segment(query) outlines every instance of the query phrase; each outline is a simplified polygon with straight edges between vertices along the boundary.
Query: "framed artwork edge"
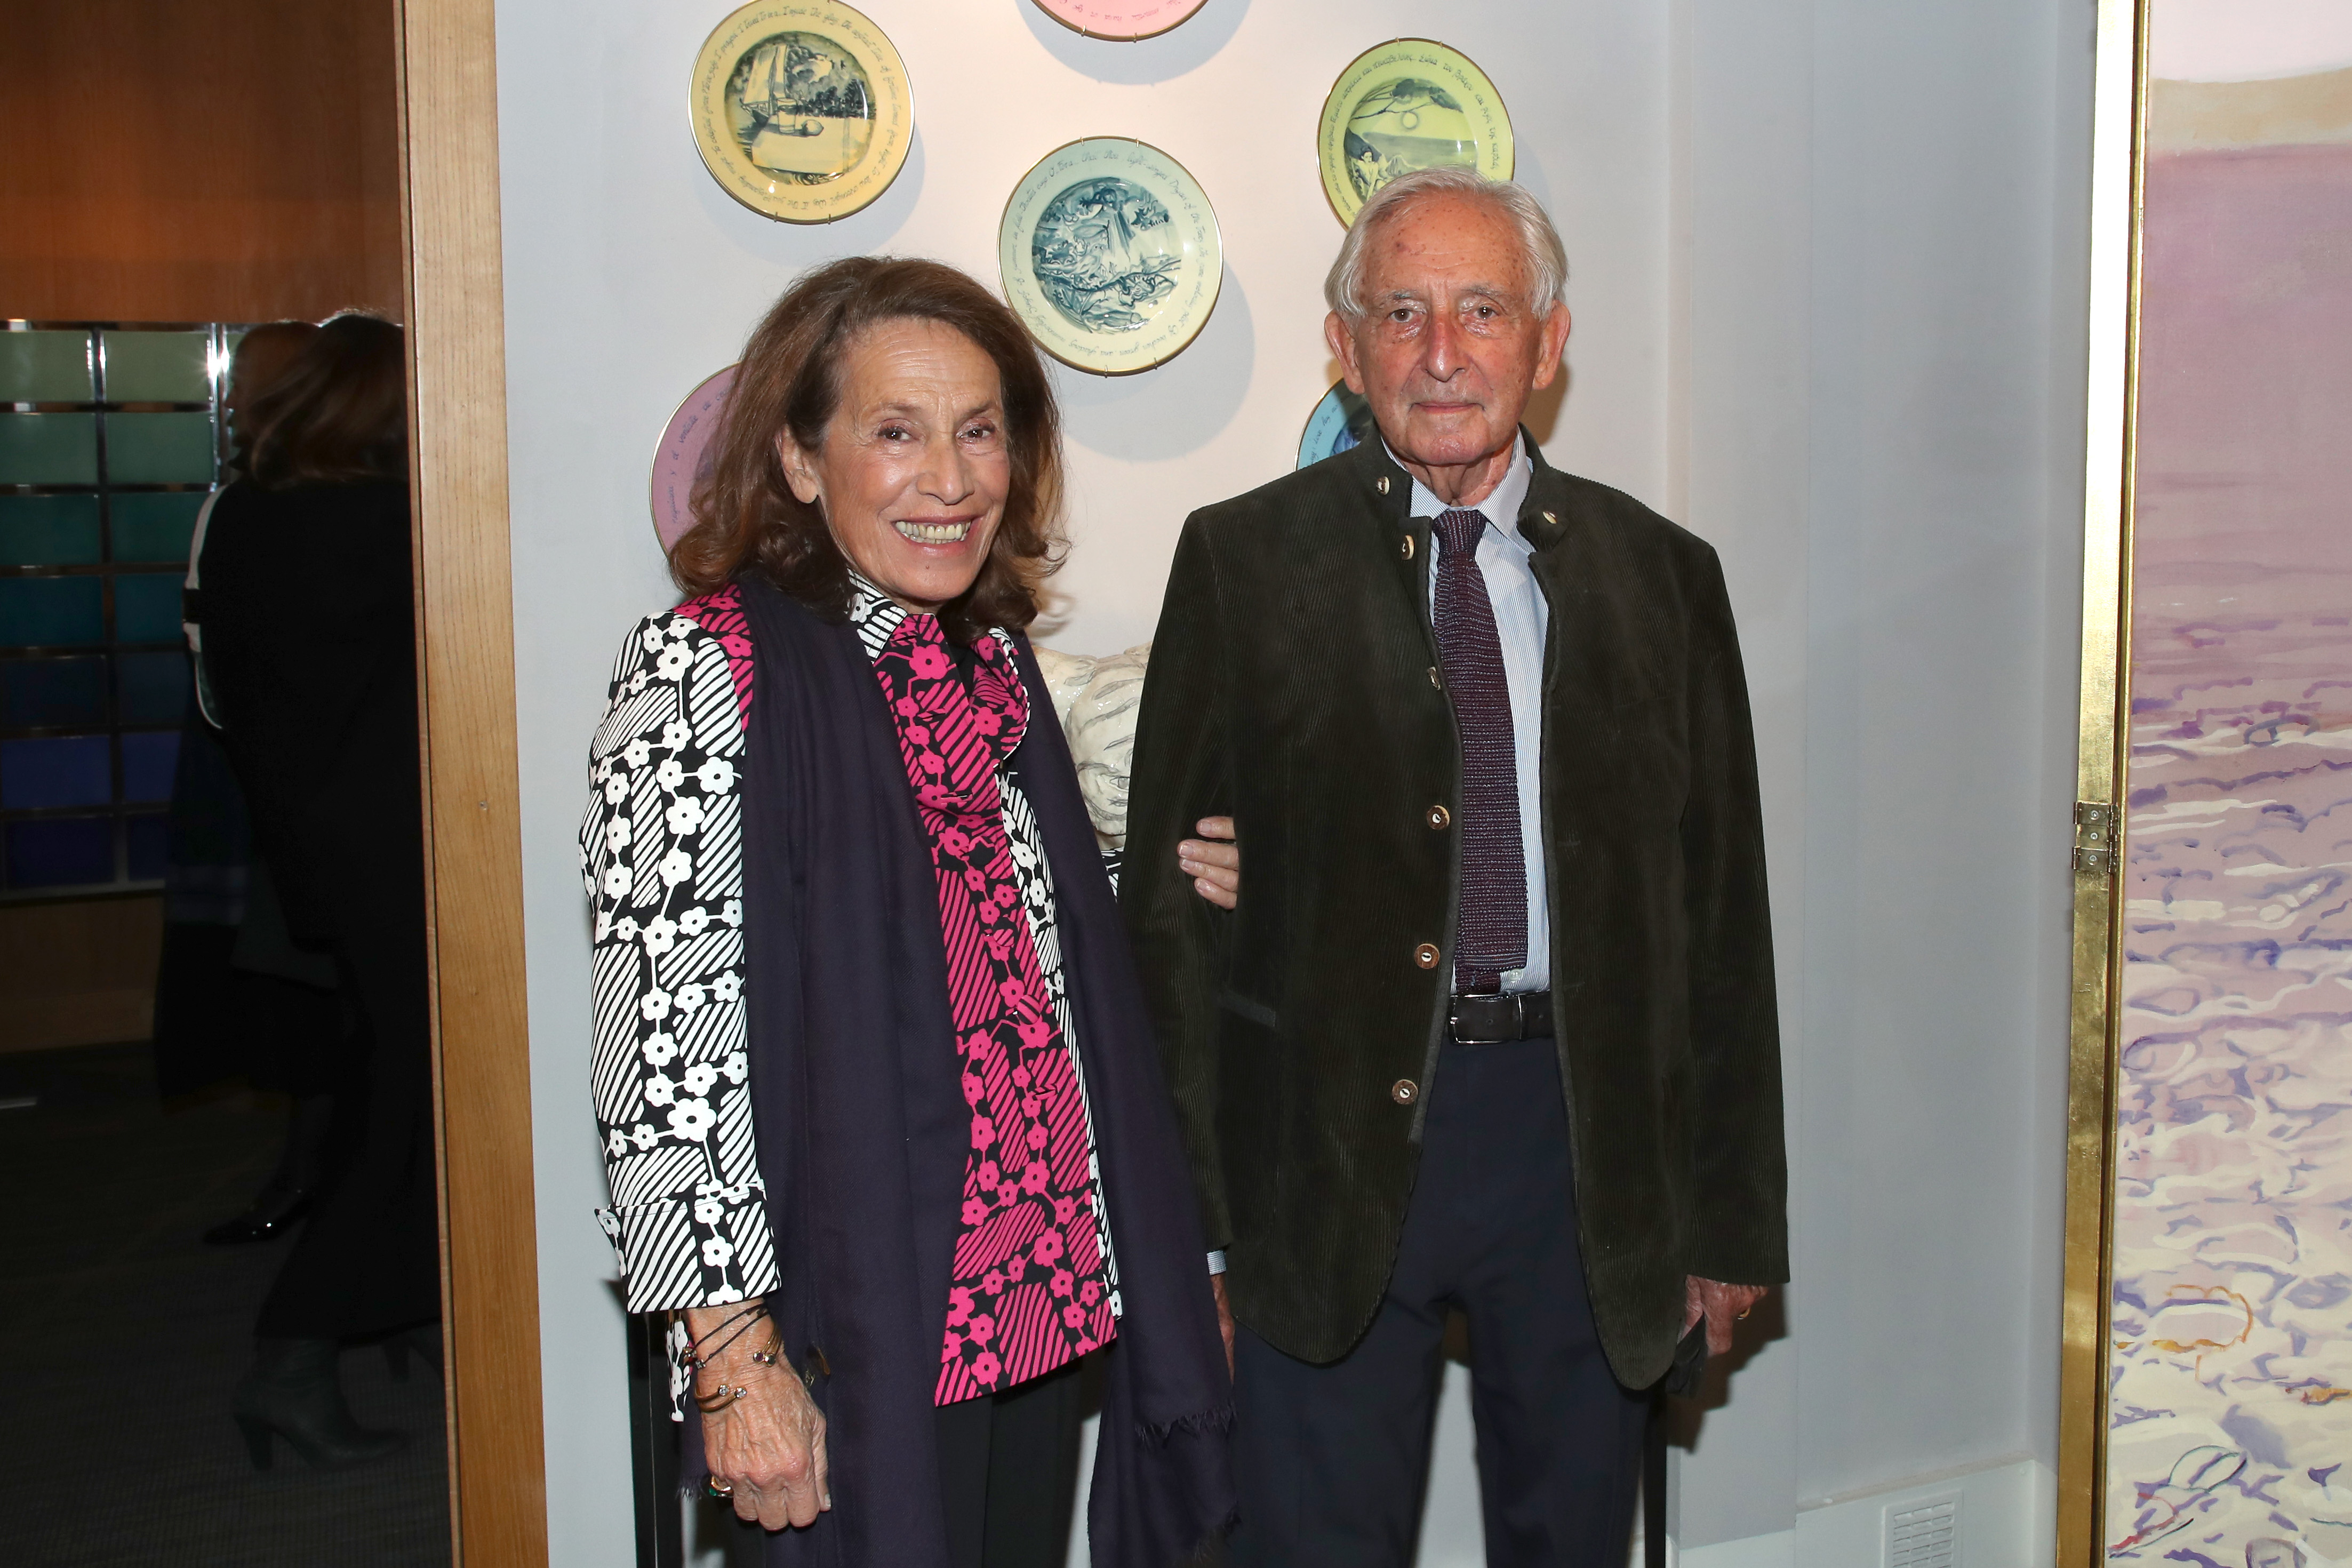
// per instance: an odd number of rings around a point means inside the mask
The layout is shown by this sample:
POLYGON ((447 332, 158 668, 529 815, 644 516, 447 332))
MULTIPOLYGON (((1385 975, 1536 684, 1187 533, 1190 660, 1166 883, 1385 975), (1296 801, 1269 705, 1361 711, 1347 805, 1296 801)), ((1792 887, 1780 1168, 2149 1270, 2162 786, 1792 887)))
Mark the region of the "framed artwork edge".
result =
POLYGON ((2105 1562, 2106 1389, 2113 1284, 2112 1243, 2116 1107, 2122 946, 2119 849, 2122 837, 2129 680, 2130 571, 2138 329, 2139 197, 2146 145, 2147 0, 2097 0, 2093 128, 2082 628, 2076 784, 2060 1366, 2055 1563, 2058 1568, 2092 1568, 2105 1562))

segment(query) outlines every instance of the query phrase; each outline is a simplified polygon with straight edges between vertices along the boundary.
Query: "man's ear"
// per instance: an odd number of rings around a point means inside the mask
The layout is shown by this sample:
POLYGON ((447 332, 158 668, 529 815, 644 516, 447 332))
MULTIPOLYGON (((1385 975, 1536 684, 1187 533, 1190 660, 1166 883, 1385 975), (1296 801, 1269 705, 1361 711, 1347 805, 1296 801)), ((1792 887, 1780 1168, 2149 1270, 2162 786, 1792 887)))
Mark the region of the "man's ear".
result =
POLYGON ((1544 323, 1538 360, 1532 384, 1534 389, 1539 390, 1549 386, 1560 372, 1565 345, 1570 331, 1570 314, 1564 304, 1554 304, 1544 323))
POLYGON ((788 432, 780 431, 775 438, 776 449, 790 489, 796 499, 805 505, 821 503, 821 489, 807 454, 793 441, 788 432))
POLYGON ((1360 396, 1366 394, 1355 342, 1346 319, 1335 310, 1327 315, 1325 329, 1327 345, 1333 357, 1340 365, 1344 383, 1349 390, 1360 396))

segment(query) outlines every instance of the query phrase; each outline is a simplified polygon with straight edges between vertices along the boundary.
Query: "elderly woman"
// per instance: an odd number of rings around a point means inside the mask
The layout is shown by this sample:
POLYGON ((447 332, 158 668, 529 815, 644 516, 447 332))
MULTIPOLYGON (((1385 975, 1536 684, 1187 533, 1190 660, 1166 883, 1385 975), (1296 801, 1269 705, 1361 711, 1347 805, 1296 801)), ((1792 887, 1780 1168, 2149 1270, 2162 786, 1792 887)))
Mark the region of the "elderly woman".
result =
POLYGON ((614 1203, 603 1220, 619 1252, 630 1310, 674 1312, 675 1385, 693 1401, 687 1472, 770 1530, 768 1562, 934 1568, 1059 1564, 1075 1479, 1078 1358, 1101 1349, 1107 1379, 1088 1524, 1096 1564, 1169 1564, 1200 1546, 1231 1511, 1223 1446, 1232 1397, 1186 1168, 1115 907, 1066 747, 1024 636, 1055 558, 1062 484, 1057 412, 1043 363, 1013 314, 971 278, 930 261, 856 258, 821 267, 786 291, 749 340, 672 573, 690 599, 630 634, 594 742, 583 870, 594 902, 595 1098, 614 1203))

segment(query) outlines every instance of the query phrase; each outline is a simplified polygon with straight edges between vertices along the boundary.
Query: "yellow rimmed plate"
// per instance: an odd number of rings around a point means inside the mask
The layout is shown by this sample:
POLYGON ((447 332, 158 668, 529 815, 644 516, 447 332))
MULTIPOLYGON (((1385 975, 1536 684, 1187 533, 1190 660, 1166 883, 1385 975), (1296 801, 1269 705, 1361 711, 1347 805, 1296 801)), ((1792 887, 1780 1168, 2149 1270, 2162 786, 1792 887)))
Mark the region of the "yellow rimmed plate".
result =
POLYGON ((903 62, 886 35, 864 14, 831 0, 756 0, 731 14, 709 36, 697 59, 689 94, 694 141, 709 173, 730 196, 767 216, 795 223, 828 222, 855 213, 877 199, 899 174, 908 152, 913 124, 911 91, 903 62))
POLYGON ((1509 116, 1496 89, 1480 68, 1457 50, 1433 40, 1395 39, 1365 51, 1345 68, 1328 95, 1318 127, 1318 157, 1325 194, 1342 224, 1349 223, 1370 195, 1402 174, 1432 166, 1472 166, 1490 178, 1509 179, 1516 164, 1509 116))
POLYGON ((1102 374, 1133 374, 1162 363, 1187 347, 1210 318, 1223 281, 1222 241, 1216 217, 1204 192, 1182 166, 1160 150, 1129 139, 1104 137, 1071 142, 1045 155, 1016 185, 1000 225, 1000 266, 1007 299, 1042 348, 1074 368, 1102 374))

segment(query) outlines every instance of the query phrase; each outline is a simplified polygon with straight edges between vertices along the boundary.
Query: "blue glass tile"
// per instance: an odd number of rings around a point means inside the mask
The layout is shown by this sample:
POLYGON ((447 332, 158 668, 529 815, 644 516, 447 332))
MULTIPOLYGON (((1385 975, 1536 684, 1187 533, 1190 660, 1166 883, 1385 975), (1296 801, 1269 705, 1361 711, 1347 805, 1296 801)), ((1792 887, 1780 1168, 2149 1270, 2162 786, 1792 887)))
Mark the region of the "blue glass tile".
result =
POLYGON ((208 402, 210 398, 208 334, 203 332, 109 331, 102 332, 106 396, 109 402, 208 402))
POLYGON ((110 484, 188 482, 209 484, 214 477, 214 429, 210 415, 202 413, 109 414, 106 424, 108 479, 110 484))
POLYGON ((96 415, 85 414, 31 414, 0 413, 0 484, 93 484, 97 482, 96 415))
POLYGON ((178 730, 123 733, 121 738, 123 766, 123 799, 128 802, 165 802, 171 797, 173 771, 181 735, 178 730))
POLYGON ((167 574, 121 574, 115 576, 115 641, 121 644, 184 642, 180 611, 184 573, 167 574))
POLYGON ((0 333, 0 402, 90 402, 93 396, 89 363, 89 331, 55 330, 0 333))
POLYGON ((16 740, 0 742, 0 806, 16 809, 104 805, 113 801, 108 736, 96 735, 16 740))
POLYGON ((105 637, 102 612, 102 579, 95 576, 47 578, 30 577, 0 577, 0 646, 16 647, 80 646, 103 644, 105 637))
POLYGON ((50 819, 8 823, 5 827, 5 858, 8 886, 13 889, 105 884, 114 882, 114 821, 110 817, 50 819))
POLYGON ((125 819, 129 879, 135 881, 161 880, 164 876, 168 858, 168 818, 161 814, 131 816, 125 819))
POLYGON ((119 722, 124 725, 176 724, 185 718, 191 679, 187 655, 182 651, 119 654, 116 658, 119 722))
POLYGON ((14 659, 0 664, 0 722, 11 727, 103 727, 107 721, 104 659, 97 658, 14 659))
POLYGON ((98 499, 93 495, 68 496, 0 496, 0 565, 30 566, 98 563, 100 559, 98 499))
POLYGON ((186 562, 197 514, 206 498, 204 492, 117 494, 110 500, 110 558, 119 563, 186 562))

